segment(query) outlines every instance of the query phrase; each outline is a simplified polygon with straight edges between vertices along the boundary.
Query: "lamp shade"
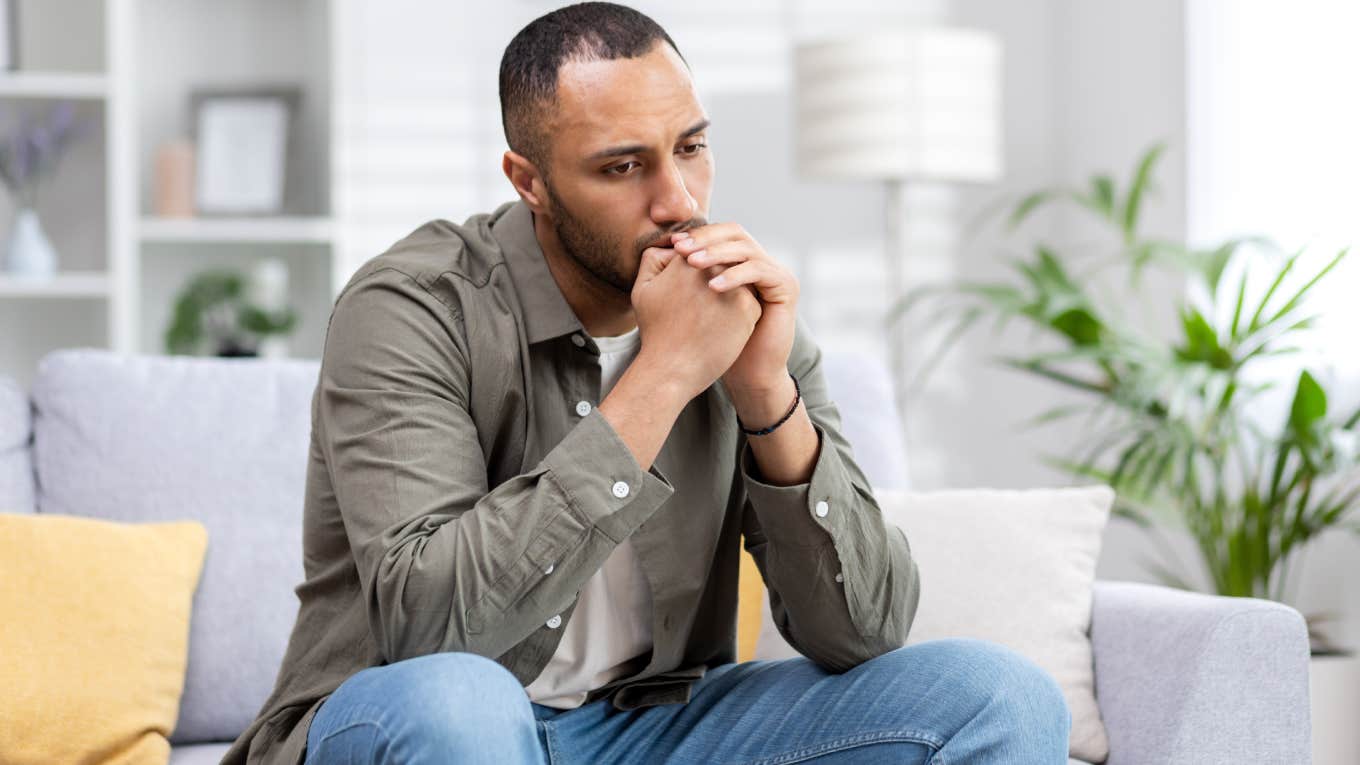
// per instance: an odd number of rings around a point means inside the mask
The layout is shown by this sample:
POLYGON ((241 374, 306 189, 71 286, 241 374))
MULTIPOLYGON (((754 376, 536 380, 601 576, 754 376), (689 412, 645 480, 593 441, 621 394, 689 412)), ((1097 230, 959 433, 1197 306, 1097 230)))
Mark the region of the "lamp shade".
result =
POLYGON ((1000 120, 1000 44, 994 36, 984 31, 943 27, 912 27, 842 39, 803 42, 795 46, 796 134, 798 172, 809 178, 894 180, 917 179, 984 182, 997 179, 1002 171, 1000 120))

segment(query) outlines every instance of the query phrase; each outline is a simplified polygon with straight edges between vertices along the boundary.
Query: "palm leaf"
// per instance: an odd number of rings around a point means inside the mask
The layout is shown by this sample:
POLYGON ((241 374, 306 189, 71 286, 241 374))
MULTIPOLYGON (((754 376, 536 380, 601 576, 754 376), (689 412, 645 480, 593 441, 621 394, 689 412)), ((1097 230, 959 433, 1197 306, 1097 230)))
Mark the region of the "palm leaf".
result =
POLYGON ((1134 177, 1123 205, 1122 222, 1125 241, 1132 241, 1135 236, 1144 194, 1148 188, 1154 167, 1165 149, 1164 143, 1157 143, 1144 153, 1137 164, 1134 177))

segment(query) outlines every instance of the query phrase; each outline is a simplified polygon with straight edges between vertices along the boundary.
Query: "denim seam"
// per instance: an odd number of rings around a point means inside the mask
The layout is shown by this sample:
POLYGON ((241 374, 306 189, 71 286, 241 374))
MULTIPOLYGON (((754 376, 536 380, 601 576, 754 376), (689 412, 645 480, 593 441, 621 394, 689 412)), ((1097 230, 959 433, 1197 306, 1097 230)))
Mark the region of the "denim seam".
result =
MULTIPOLYGON (((805 760, 820 755, 868 744, 895 741, 921 743, 939 750, 945 743, 936 735, 923 731, 909 731, 887 730, 844 737, 819 744, 771 756, 749 761, 742 765, 785 765, 805 760)), ((930 760, 937 765, 945 765, 944 760, 930 760)))
POLYGON ((557 738, 554 726, 550 720, 541 720, 544 726, 545 736, 548 746, 548 757, 549 765, 556 765, 560 759, 557 744, 557 738))

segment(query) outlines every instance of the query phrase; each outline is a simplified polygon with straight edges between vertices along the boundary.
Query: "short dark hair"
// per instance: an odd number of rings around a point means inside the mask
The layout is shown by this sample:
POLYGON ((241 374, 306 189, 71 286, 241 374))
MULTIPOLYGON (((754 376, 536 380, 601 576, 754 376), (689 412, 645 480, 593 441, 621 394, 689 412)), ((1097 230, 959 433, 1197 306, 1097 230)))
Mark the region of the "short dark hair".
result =
POLYGON ((504 51, 499 70, 499 92, 503 130, 510 149, 532 161, 546 176, 550 142, 543 127, 543 111, 555 105, 559 70, 563 64, 572 61, 593 61, 635 58, 645 55, 660 41, 667 43, 688 66, 673 40, 654 20, 635 9, 609 2, 582 2, 554 10, 534 20, 517 33, 504 51))

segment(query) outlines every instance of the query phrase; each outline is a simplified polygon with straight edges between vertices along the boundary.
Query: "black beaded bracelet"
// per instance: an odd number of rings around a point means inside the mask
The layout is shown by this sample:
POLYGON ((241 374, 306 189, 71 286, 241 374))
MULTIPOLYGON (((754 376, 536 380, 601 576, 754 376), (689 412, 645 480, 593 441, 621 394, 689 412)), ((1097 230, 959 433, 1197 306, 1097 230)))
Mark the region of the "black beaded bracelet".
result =
POLYGON ((789 411, 778 421, 772 425, 763 429, 755 430, 747 429, 741 422, 738 416, 738 421, 739 427, 744 434, 751 435, 764 435, 772 432, 789 419, 797 408, 799 402, 801 397, 801 392, 799 387, 797 378, 790 372, 789 374, 795 385, 795 397, 789 411))

